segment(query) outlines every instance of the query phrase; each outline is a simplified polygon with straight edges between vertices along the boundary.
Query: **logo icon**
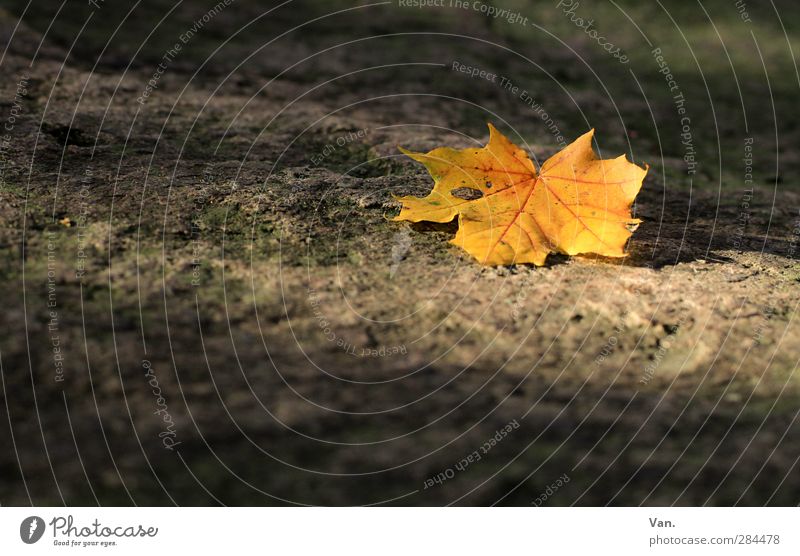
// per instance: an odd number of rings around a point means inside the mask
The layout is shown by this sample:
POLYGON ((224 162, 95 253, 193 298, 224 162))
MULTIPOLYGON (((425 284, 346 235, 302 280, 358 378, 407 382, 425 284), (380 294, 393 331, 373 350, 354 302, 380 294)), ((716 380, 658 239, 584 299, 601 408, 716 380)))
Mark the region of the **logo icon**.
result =
POLYGON ((45 522, 41 517, 35 516, 31 516, 24 519, 20 526, 20 536, 22 541, 27 544, 33 544, 40 540, 45 531, 45 522))

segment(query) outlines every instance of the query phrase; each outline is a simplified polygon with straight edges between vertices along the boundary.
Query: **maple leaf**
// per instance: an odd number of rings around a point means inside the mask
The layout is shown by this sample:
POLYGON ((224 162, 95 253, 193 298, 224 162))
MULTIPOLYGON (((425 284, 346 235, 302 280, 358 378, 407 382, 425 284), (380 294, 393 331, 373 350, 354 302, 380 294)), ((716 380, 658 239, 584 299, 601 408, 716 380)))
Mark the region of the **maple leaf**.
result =
POLYGON ((611 257, 625 257, 624 246, 641 221, 631 216, 631 207, 649 167, 642 168, 630 162, 622 155, 614 159, 597 159, 591 144, 594 130, 589 131, 545 162, 538 172, 526 152, 512 143, 489 123, 490 137, 488 144, 482 148, 455 149, 440 147, 423 154, 400 149, 403 153, 424 165, 434 180, 434 187, 427 197, 401 196, 402 208, 395 221, 412 221, 449 222, 458 217, 459 229, 451 243, 461 247, 483 264, 494 265, 525 263, 543 265, 548 254, 556 252, 572 255, 590 253, 611 257))

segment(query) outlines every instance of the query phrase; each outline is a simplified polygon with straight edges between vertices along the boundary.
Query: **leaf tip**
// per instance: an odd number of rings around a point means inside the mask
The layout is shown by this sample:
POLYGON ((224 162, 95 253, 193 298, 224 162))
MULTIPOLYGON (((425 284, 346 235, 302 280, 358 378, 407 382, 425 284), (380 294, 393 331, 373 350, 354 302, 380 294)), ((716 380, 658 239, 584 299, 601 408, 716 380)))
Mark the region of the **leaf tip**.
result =
POLYGON ((507 137, 501 132, 497 128, 497 127, 490 122, 486 122, 490 132, 490 137, 489 142, 495 141, 499 139, 509 142, 507 137))
MULTIPOLYGON (((590 130, 584 133, 577 138, 573 143, 574 144, 582 142, 582 141, 591 143, 595 133, 595 128, 591 128, 590 130)), ((568 148, 573 145, 568 145, 567 149, 568 148)))

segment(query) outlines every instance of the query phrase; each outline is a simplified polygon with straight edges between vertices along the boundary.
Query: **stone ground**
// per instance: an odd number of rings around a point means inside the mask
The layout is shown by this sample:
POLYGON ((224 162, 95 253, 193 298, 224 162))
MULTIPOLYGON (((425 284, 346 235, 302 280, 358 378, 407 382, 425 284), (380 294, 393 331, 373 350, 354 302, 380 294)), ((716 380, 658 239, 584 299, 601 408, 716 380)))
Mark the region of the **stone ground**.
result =
POLYGON ((399 504, 528 505, 538 498, 548 505, 794 505, 800 502, 800 405, 797 241, 800 234, 796 100, 797 7, 782 1, 774 13, 761 7, 748 24, 726 1, 666 9, 629 3, 624 15, 609 4, 589 14, 630 57, 628 65, 615 60, 553 4, 503 3, 531 19, 513 24, 472 10, 340 2, 269 4, 237 0, 197 25, 215 4, 153 2, 31 7, 14 0, 1 10, 0 111, 5 125, 0 186, 0 273, 7 306, 0 316, 3 401, 0 504, 399 504), (490 120, 541 162, 559 147, 537 104, 570 140, 594 126, 600 152, 651 164, 635 213, 644 220, 624 260, 551 256, 546 266, 481 267, 448 242, 455 227, 390 222, 398 207, 392 195, 424 194, 431 184, 425 170, 396 150, 482 144, 490 120), (687 139, 674 96, 651 50, 660 47, 691 120, 687 139), (454 60, 498 75, 495 83, 452 70, 454 60), (752 185, 748 180, 745 144, 753 144, 752 185), (520 88, 516 93, 498 84, 502 76, 520 88), (684 156, 694 152, 695 174, 684 156))

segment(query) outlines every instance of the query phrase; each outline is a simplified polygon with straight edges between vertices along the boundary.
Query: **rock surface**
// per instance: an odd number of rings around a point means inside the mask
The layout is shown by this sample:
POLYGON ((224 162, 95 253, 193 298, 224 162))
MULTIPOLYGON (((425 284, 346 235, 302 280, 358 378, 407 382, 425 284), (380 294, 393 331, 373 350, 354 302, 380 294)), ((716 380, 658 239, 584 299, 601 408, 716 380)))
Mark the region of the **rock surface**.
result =
MULTIPOLYGON (((0 504, 530 504, 565 472, 570 479, 546 504, 797 504, 800 499, 798 404, 800 194, 796 143, 794 74, 778 38, 765 46, 770 79, 736 55, 753 45, 730 45, 744 89, 740 100, 718 42, 696 53, 702 62, 715 55, 702 77, 681 44, 668 42, 654 21, 643 31, 664 50, 687 101, 698 172, 690 175, 675 101, 642 36, 620 28, 620 41, 632 54, 629 68, 608 56, 550 5, 535 9, 508 1, 565 41, 561 43, 528 25, 509 26, 473 10, 420 10, 339 2, 274 7, 238 1, 216 13, 184 43, 182 37, 214 7, 192 2, 160 21, 173 4, 149 1, 124 18, 131 3, 23 13, 26 2, 14 1, 0 13, 2 36, 0 114, 15 118, 2 152, 0 253, 6 305, 0 317, 3 400, 0 504), (568 140, 595 126, 600 150, 652 165, 635 210, 642 220, 625 260, 551 257, 546 267, 482 268, 449 243, 454 227, 389 222, 399 207, 392 196, 425 193, 431 185, 425 170, 396 150, 483 144, 491 120, 541 162, 559 147, 537 107, 497 82, 451 69, 454 60, 505 77, 541 104, 568 140), (747 137, 755 150, 752 185, 745 181, 747 137)), ((725 36, 739 30, 735 12, 719 22, 725 36)), ((610 13, 597 26, 623 19, 610 13)))

